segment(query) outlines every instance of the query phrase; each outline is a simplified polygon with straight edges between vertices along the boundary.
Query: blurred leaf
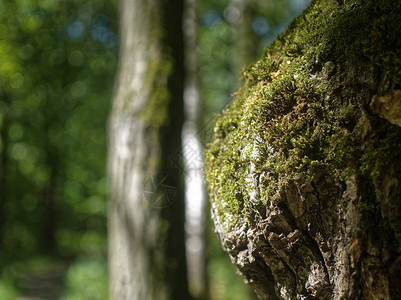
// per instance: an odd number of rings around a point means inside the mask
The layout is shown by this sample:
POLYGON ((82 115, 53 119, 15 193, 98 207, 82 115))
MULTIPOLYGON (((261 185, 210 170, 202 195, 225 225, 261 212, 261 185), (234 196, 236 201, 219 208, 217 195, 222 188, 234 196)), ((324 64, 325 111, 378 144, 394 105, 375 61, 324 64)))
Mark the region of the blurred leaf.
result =
POLYGON ((8 280, 4 279, 0 279, 0 299, 5 300, 14 300, 18 298, 19 294, 19 293, 16 287, 8 280))
POLYGON ((61 300, 103 300, 108 298, 108 286, 107 265, 104 259, 98 259, 86 257, 82 257, 75 262, 69 269, 65 277, 66 289, 63 296, 62 295, 61 300))

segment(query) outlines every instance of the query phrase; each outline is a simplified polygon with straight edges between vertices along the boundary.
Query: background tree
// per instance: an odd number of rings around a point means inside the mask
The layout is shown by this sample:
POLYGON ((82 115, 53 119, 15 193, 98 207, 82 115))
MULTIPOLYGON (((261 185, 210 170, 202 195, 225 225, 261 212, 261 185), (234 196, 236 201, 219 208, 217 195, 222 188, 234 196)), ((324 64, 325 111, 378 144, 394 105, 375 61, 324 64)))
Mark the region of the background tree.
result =
POLYGON ((182 25, 183 1, 176 1, 172 4, 165 1, 137 1, 125 0, 120 3, 121 53, 117 89, 111 115, 109 131, 109 172, 111 180, 111 201, 109 235, 111 294, 112 299, 188 299, 184 233, 184 205, 180 171, 173 164, 181 160, 181 128, 183 123, 184 53, 182 25))
POLYGON ((383 0, 379 1, 315 1, 265 53, 263 57, 244 72, 245 83, 236 100, 223 114, 217 123, 215 139, 208 152, 207 174, 215 224, 224 248, 229 254, 231 259, 261 299, 398 299, 400 292, 400 196, 401 164, 399 147, 401 142, 400 117, 400 60, 401 6, 398 2, 383 0))

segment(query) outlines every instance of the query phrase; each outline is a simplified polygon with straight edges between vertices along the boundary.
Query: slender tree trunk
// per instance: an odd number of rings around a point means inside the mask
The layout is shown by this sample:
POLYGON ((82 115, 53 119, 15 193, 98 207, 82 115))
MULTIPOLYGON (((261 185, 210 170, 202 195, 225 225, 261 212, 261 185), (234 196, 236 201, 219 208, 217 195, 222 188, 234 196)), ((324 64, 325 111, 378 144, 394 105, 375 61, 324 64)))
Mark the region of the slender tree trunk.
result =
POLYGON ((3 237, 3 232, 5 223, 5 219, 6 213, 5 214, 6 205, 8 194, 7 184, 6 171, 8 160, 7 152, 8 144, 8 111, 7 113, 8 107, 8 100, 7 95, 3 92, 2 97, 5 103, 4 111, 2 113, 2 118, 0 132, 1 143, 0 150, 0 243, 3 237))
POLYGON ((43 147, 46 153, 46 162, 50 169, 49 177, 42 191, 43 203, 43 218, 41 224, 41 230, 40 247, 43 252, 54 254, 56 251, 56 233, 58 225, 58 213, 57 209, 59 197, 59 181, 61 164, 60 157, 60 150, 51 139, 51 131, 54 130, 54 126, 58 126, 52 120, 51 110, 49 106, 45 112, 46 120, 45 125, 43 129, 45 134, 43 147))
POLYGON ((259 39, 253 31, 252 26, 255 16, 256 16, 255 7, 256 4, 254 0, 236 0, 232 1, 232 5, 237 5, 239 10, 241 14, 240 22, 236 26, 236 43, 237 55, 235 63, 235 71, 239 74, 246 65, 253 63, 259 58, 258 47, 259 39))
POLYGON ((186 273, 184 230, 184 207, 182 182, 180 170, 174 166, 181 166, 181 139, 180 134, 183 121, 183 52, 182 21, 183 1, 170 2, 158 0, 149 1, 139 0, 123 0, 120 4, 121 24, 121 43, 120 66, 116 93, 111 114, 109 128, 109 147, 108 170, 111 183, 109 226, 109 235, 111 299, 136 299, 140 300, 153 299, 188 299, 188 293, 186 273))
POLYGON ((400 299, 401 289, 401 108, 401 65, 400 61, 401 37, 401 5, 399 1, 386 0, 344 1, 321 0, 314 2, 266 52, 265 56, 245 72, 245 83, 233 105, 225 111, 216 126, 215 140, 207 154, 207 176, 215 226, 224 248, 229 254, 232 261, 261 299, 358 299, 362 300, 387 299, 400 299))
POLYGON ((50 161, 49 165, 53 168, 51 172, 50 177, 43 191, 44 205, 42 225, 40 246, 44 253, 54 254, 56 250, 56 242, 57 220, 57 213, 58 187, 58 181, 56 167, 57 169, 57 163, 54 161, 52 164, 50 161))
POLYGON ((189 284, 191 295, 194 299, 201 300, 206 300, 210 298, 206 268, 206 257, 205 253, 206 243, 206 217, 209 213, 210 209, 206 204, 206 193, 204 181, 203 168, 203 149, 199 134, 199 128, 201 112, 201 102, 198 81, 199 68, 197 60, 197 26, 196 1, 186 1, 186 6, 184 22, 185 24, 185 59, 186 75, 184 100, 185 112, 185 123, 183 133, 184 151, 185 182, 186 192, 185 196, 187 205, 185 226, 186 230, 188 273, 189 284))

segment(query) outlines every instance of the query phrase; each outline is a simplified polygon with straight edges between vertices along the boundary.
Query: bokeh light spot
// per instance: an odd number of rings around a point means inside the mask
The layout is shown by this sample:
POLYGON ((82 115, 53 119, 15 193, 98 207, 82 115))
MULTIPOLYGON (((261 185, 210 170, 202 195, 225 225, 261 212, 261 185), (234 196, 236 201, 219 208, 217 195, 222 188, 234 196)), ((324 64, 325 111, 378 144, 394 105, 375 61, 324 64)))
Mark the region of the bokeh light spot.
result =
POLYGON ((75 67, 81 66, 83 64, 84 60, 84 55, 81 50, 76 50, 69 54, 68 60, 70 64, 71 65, 75 67))
POLYGON ((11 149, 11 157, 15 159, 16 160, 20 160, 24 159, 28 152, 27 147, 25 143, 17 143, 13 145, 11 149))
POLYGON ((50 170, 48 166, 46 165, 42 165, 38 166, 33 174, 33 179, 35 180, 37 184, 43 184, 49 179, 50 175, 50 170))
POLYGON ((20 73, 16 73, 12 75, 10 79, 10 86, 15 89, 18 89, 22 87, 24 82, 24 78, 22 74, 20 73))
POLYGON ((33 33, 37 31, 41 27, 43 22, 39 15, 35 14, 30 14, 32 15, 27 15, 23 17, 20 21, 21 28, 26 32, 29 33, 33 33))
POLYGON ((235 4, 233 5, 229 5, 224 11, 224 16, 226 20, 230 23, 234 25, 238 25, 242 20, 242 13, 239 7, 238 8, 235 4))
POLYGON ((59 0, 39 0, 38 3, 39 6, 44 9, 50 11, 56 9, 59 4, 59 0))
POLYGON ((204 14, 203 17, 203 24, 207 27, 212 27, 217 26, 220 22, 221 24, 221 18, 220 14, 216 11, 214 10, 210 10, 204 14))
POLYGON ((64 49, 59 48, 52 51, 51 54, 50 59, 53 64, 58 65, 63 63, 65 58, 65 53, 64 49))
POLYGON ((252 23, 252 28, 253 32, 259 36, 263 36, 265 34, 269 31, 269 27, 268 23, 266 19, 261 17, 258 17, 254 19, 252 23))
POLYGON ((16 123, 12 123, 9 128, 8 133, 10 140, 15 141, 16 141, 20 140, 23 136, 23 128, 21 125, 21 124, 14 122, 16 123))
POLYGON ((85 83, 81 81, 76 81, 76 82, 72 84, 71 88, 71 92, 72 96, 77 97, 81 97, 85 95, 87 90, 87 87, 85 83))
POLYGON ((84 31, 84 25, 78 20, 71 23, 67 26, 67 33, 69 37, 73 39, 77 39, 81 37, 83 35, 84 31))
POLYGON ((18 54, 21 59, 26 60, 30 59, 32 57, 34 50, 34 48, 29 44, 26 45, 22 47, 22 48, 18 50, 18 54))
POLYGON ((92 39, 101 42, 105 47, 110 48, 116 45, 117 39, 117 38, 113 31, 104 24, 100 23, 96 24, 95 24, 93 29, 92 30, 92 39))

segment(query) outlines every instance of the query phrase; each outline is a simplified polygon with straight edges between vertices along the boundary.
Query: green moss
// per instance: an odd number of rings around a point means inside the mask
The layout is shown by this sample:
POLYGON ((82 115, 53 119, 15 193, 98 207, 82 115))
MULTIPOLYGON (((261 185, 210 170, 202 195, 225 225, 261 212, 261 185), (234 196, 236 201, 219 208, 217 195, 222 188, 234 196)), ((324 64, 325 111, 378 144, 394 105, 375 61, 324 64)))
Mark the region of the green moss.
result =
MULTIPOLYGON (((392 152, 399 146, 400 134, 395 126, 384 123, 385 143, 378 136, 372 137, 376 142, 361 146, 363 128, 358 125, 364 107, 370 100, 353 92, 352 88, 362 83, 356 81, 359 62, 378 66, 393 77, 393 85, 397 84, 401 65, 398 52, 401 32, 399 18, 401 7, 393 1, 379 1, 382 6, 371 0, 359 5, 337 5, 335 1, 315 1, 303 15, 294 21, 284 34, 280 36, 257 63, 244 69, 243 75, 244 85, 238 92, 236 101, 220 116, 215 129, 215 139, 206 154, 206 175, 212 202, 220 220, 229 227, 234 225, 238 217, 261 211, 273 201, 281 186, 290 178, 301 176, 312 181, 317 170, 322 168, 343 181, 351 174, 367 174, 371 176, 385 168, 385 161, 390 162, 399 157, 392 152), (251 180, 259 180, 256 200, 251 201, 248 197, 252 185, 251 180), (389 21, 382 13, 391 11, 389 21), (391 23, 396 31, 387 30, 391 23), (346 97, 344 91, 346 87, 350 90, 346 97), (381 34, 384 27, 387 31, 385 35, 381 34)), ((370 89, 362 85, 360 89, 370 89)))
POLYGON ((172 64, 171 59, 164 58, 164 60, 156 61, 150 61, 149 63, 146 81, 151 85, 149 99, 145 108, 141 114, 142 118, 148 122, 152 127, 157 128, 166 123, 167 121, 168 107, 170 99, 170 94, 168 89, 167 82, 172 70, 172 64))
POLYGON ((381 67, 389 76, 393 77, 398 84, 401 84, 401 40, 399 37, 401 30, 401 16, 400 12, 401 8, 401 4, 398 0, 393 3, 389 0, 386 4, 379 8, 377 6, 372 8, 376 11, 384 12, 383 15, 375 19, 372 25, 370 33, 367 40, 364 43, 364 52, 376 65, 381 67))

